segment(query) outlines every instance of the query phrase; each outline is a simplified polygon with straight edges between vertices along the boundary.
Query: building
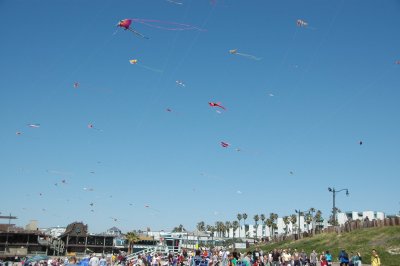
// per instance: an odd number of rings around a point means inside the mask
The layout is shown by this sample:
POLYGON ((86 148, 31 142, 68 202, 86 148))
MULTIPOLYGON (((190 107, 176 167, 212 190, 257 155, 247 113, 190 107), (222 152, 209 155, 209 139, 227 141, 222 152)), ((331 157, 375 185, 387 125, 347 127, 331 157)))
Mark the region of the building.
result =
POLYGON ((347 221, 364 220, 368 219, 369 220, 384 220, 386 215, 382 212, 374 211, 365 211, 361 212, 351 211, 349 212, 343 212, 337 213, 337 220, 339 225, 344 225, 347 221))
MULTIPOLYGON (((43 232, 39 230, 28 230, 18 227, 13 224, 0 224, 0 257, 3 258, 19 256, 25 256, 43 254, 47 254, 48 250, 48 242, 49 236, 43 232)), ((28 229, 32 229, 34 227, 27 226, 28 229)))

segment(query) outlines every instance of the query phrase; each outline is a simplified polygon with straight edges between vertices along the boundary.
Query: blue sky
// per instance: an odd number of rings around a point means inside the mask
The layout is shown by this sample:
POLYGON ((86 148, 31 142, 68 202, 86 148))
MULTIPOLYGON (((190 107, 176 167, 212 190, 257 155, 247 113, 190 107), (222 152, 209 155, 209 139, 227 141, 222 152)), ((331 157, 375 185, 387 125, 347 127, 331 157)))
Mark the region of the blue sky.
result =
POLYGON ((270 1, 220 0, 213 6, 206 0, 182 0, 182 6, 163 0, 98 1, 2 0, 0 4, 0 71, 1 75, 0 116, 2 202, 0 212, 18 216, 18 224, 24 225, 31 219, 37 219, 41 227, 65 225, 76 220, 88 223, 91 232, 101 232, 114 225, 124 230, 151 228, 168 230, 180 223, 192 230, 199 221, 210 223, 235 219, 237 212, 246 212, 251 217, 255 214, 275 212, 281 216, 291 214, 297 209, 318 208, 327 216, 333 201, 327 187, 350 188, 350 197, 338 194, 337 205, 342 210, 377 210, 392 214, 399 211, 398 193, 400 165, 399 66, 394 63, 400 59, 400 1, 270 1), (196 25, 207 31, 170 31, 134 24, 134 28, 151 38, 142 40, 126 30, 115 33, 117 21, 125 18, 142 18, 196 25), (229 53, 230 48, 263 58, 257 61, 229 53), (221 102, 228 109, 220 114, 207 104, 211 101, 221 102), (309 22, 308 28, 296 28, 297 18, 309 22), (160 73, 141 68, 139 64, 164 71, 160 73), (186 87, 177 86, 175 80, 184 80, 186 87), (28 128, 29 123, 39 123, 41 128, 28 128), (129 65, 129 59, 139 59, 138 65, 129 65), (225 149, 220 146, 220 140, 232 145, 225 149), (88 129, 89 123, 102 130, 88 129), (73 89, 74 82, 81 85, 73 89))

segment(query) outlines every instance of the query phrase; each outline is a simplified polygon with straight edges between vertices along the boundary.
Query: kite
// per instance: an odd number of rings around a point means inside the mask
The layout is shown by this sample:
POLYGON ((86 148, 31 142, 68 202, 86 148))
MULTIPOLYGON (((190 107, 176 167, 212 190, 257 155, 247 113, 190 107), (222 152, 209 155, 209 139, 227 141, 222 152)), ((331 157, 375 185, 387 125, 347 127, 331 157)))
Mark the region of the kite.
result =
POLYGON ((113 222, 118 222, 118 219, 113 217, 109 217, 113 220, 115 221, 113 222))
POLYGON ((274 97, 274 94, 270 93, 269 92, 268 96, 273 97, 274 97))
POLYGON ((398 60, 396 61, 395 62, 396 65, 400 65, 400 60, 398 60))
POLYGON ((23 133, 18 131, 17 130, 16 135, 21 135, 23 133))
POLYGON ((249 59, 256 60, 258 61, 262 59, 257 57, 256 57, 252 55, 238 52, 238 49, 231 49, 233 50, 229 50, 229 53, 233 55, 239 55, 245 57, 249 59))
POLYGON ((92 188, 85 188, 87 187, 83 188, 83 190, 92 192, 93 191, 95 190, 92 188))
POLYGON ((292 171, 289 172, 291 176, 292 175, 295 173, 292 171))
POLYGON ((150 39, 139 32, 135 30, 130 27, 132 23, 132 20, 130 19, 123 19, 125 20, 121 20, 117 25, 118 27, 123 28, 125 29, 123 30, 128 30, 141 37, 146 39, 150 39))
POLYGON ((305 21, 301 19, 299 19, 296 21, 296 25, 299 27, 304 27, 304 28, 308 26, 308 22, 305 21))
POLYGON ((180 80, 176 80, 176 84, 180 86, 185 87, 186 86, 184 82, 180 80))
POLYGON ((222 141, 221 140, 220 145, 224 148, 226 148, 230 146, 230 144, 226 142, 222 141))
POLYGON ((220 102, 209 102, 208 104, 212 107, 218 107, 225 110, 227 109, 223 106, 222 106, 220 102))
POLYGON ((235 193, 240 194, 241 194, 243 193, 239 190, 235 193))
POLYGON ((174 31, 180 31, 193 30, 204 31, 204 30, 195 26, 187 24, 183 24, 174 22, 149 19, 132 18, 134 19, 124 19, 120 21, 117 25, 117 26, 126 29, 124 30, 129 30, 138 35, 145 38, 148 38, 146 37, 135 30, 133 30, 131 26, 132 22, 133 22, 137 24, 142 24, 149 27, 165 30, 174 31))
POLYGON ((159 210, 153 208, 148 205, 144 205, 145 208, 151 209, 157 212, 159 212, 159 210))
POLYGON ((172 109, 168 108, 165 110, 168 112, 172 112, 172 109))
POLYGON ((73 86, 74 88, 78 88, 80 84, 78 82, 74 82, 73 86))
POLYGON ((92 203, 88 204, 92 207, 94 206, 94 203, 92 203))
POLYGON ((359 141, 359 144, 360 146, 363 145, 363 141, 359 141))
POLYGON ((99 129, 95 127, 94 126, 92 123, 90 123, 86 126, 90 129, 93 129, 98 131, 102 131, 102 129, 99 129))
POLYGON ((182 2, 178 2, 173 0, 166 0, 166 1, 174 4, 180 5, 184 4, 182 2))
POLYGON ((138 64, 138 60, 136 59, 131 59, 133 60, 129 60, 130 64, 135 65, 137 65, 143 68, 154 72, 161 73, 164 71, 162 70, 153 68, 142 64, 138 64))
POLYGON ((40 126, 40 124, 29 124, 26 126, 33 128, 39 128, 40 126))

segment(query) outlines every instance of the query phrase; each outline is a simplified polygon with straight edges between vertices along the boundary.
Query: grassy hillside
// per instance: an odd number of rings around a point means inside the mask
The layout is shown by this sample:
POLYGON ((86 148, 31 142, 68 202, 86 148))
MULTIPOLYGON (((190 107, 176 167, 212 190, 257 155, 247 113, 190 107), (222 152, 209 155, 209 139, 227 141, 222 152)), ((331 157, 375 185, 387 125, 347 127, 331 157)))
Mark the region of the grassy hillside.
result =
POLYGON ((393 227, 372 228, 360 229, 349 233, 345 233, 338 235, 335 233, 323 234, 317 235, 311 238, 302 239, 297 241, 288 241, 260 246, 264 251, 268 251, 274 248, 291 248, 304 249, 308 254, 314 249, 319 253, 325 250, 329 250, 337 260, 340 249, 345 249, 350 254, 350 252, 360 252, 363 258, 363 263, 370 264, 370 259, 371 249, 376 249, 380 255, 382 264, 386 266, 400 266, 400 226, 395 226, 393 227))

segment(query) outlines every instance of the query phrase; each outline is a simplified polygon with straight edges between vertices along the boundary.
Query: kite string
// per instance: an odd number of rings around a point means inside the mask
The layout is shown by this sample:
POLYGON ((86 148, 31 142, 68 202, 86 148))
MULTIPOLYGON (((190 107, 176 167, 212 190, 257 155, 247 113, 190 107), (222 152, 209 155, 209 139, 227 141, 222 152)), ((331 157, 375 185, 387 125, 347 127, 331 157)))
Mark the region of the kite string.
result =
MULTIPOLYGON (((150 27, 160 27, 167 30, 170 28, 163 28, 163 27, 151 24, 149 23, 154 23, 165 24, 170 25, 181 26, 181 28, 175 28, 178 30, 186 30, 195 29, 201 31, 206 31, 203 29, 192 25, 174 22, 157 20, 149 19, 145 19, 133 18, 135 19, 130 19, 134 22, 140 23, 146 25, 150 27)), ((173 30, 175 29, 170 29, 173 30)))

